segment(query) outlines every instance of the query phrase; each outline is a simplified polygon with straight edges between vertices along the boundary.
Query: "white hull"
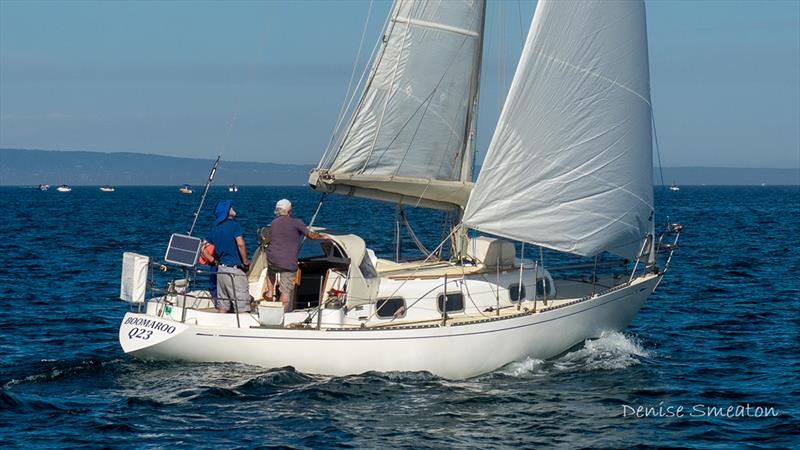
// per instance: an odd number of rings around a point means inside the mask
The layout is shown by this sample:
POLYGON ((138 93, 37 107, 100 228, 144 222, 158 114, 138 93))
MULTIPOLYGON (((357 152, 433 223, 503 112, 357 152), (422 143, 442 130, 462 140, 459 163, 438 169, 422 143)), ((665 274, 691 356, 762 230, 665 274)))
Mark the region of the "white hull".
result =
MULTIPOLYGON (((486 373, 526 357, 545 359, 554 357, 589 338, 597 337, 604 331, 625 329, 660 280, 660 275, 648 275, 634 280, 632 284, 611 290, 596 297, 556 303, 559 307, 543 308, 539 299, 539 312, 504 313, 499 319, 491 317, 485 319, 419 327, 323 329, 299 329, 252 327, 259 325, 249 313, 240 315, 242 327, 236 327, 234 315, 215 315, 220 319, 233 320, 232 325, 202 326, 191 324, 203 320, 188 320, 184 323, 157 315, 158 305, 153 303, 148 314, 127 313, 122 323, 118 337, 125 352, 142 359, 217 362, 236 362, 272 368, 292 366, 301 372, 339 376, 375 371, 427 371, 447 379, 463 379, 486 373)), ((182 310, 176 306, 170 316, 179 318, 182 310)), ((523 301, 523 307, 531 308, 533 302, 523 301)))

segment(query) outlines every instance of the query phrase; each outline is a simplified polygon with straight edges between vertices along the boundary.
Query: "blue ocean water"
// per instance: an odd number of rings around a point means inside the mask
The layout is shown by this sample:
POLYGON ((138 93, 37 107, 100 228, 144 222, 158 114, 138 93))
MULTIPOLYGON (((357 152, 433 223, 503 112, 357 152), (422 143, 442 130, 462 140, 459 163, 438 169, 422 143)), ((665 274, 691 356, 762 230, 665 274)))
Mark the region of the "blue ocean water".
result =
MULTIPOLYGON (((153 363, 137 361, 121 353, 116 332, 127 305, 117 299, 122 251, 162 256, 170 234, 187 230, 200 195, 181 196, 175 187, 121 187, 114 193, 102 193, 95 187, 76 187, 70 194, 0 187, 4 267, 0 274, 0 295, 6 313, 0 316, 0 444, 4 447, 49 448, 307 448, 352 447, 358 448, 663 447, 730 448, 800 447, 800 276, 800 187, 683 187, 679 192, 655 191, 661 221, 679 221, 685 225, 678 252, 663 283, 625 333, 611 333, 549 361, 525 360, 472 380, 447 381, 425 373, 373 373, 344 377, 302 375, 289 367, 272 370, 236 364, 153 363)), ((214 187, 197 228, 202 234, 210 225, 210 207, 218 199, 233 198, 253 249, 255 228, 270 221, 275 200, 286 196, 294 202, 297 215, 309 221, 319 197, 306 188, 244 187, 235 195, 214 187)), ((329 198, 321 212, 317 223, 361 234, 379 254, 391 254, 393 206, 344 198, 329 198)), ((439 213, 413 210, 409 216, 424 240, 435 245, 441 231, 439 213)))

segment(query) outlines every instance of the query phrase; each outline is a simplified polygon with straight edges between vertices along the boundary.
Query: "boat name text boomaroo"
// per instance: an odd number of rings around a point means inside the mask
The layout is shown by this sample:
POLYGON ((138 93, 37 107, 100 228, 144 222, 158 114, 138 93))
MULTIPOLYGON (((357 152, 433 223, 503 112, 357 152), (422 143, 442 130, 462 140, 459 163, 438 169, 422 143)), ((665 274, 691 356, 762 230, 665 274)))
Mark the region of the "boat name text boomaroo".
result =
POLYGON ((125 325, 136 325, 128 333, 128 337, 131 339, 137 338, 146 340, 150 338, 152 334, 152 330, 165 332, 171 334, 175 332, 176 328, 175 326, 170 325, 154 320, 134 317, 130 317, 122 323, 125 325))

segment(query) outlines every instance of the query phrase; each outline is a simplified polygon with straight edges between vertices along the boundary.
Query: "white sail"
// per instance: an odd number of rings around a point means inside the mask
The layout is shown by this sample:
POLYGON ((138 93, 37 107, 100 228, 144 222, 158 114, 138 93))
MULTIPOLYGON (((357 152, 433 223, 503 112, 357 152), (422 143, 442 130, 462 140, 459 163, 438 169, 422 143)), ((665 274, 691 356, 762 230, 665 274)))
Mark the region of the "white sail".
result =
POLYGON ((599 1, 539 0, 518 67, 484 162, 464 214, 463 222, 473 229, 588 257, 606 251, 626 257, 635 257, 645 235, 651 232, 653 212, 651 122, 648 58, 644 4, 640 1, 599 1))
POLYGON ((471 186, 471 172, 462 170, 464 154, 468 147, 478 85, 484 9, 484 0, 451 1, 447 0, 396 0, 381 48, 362 97, 331 161, 323 162, 309 182, 319 190, 410 203, 428 201, 452 205, 465 205, 471 186))

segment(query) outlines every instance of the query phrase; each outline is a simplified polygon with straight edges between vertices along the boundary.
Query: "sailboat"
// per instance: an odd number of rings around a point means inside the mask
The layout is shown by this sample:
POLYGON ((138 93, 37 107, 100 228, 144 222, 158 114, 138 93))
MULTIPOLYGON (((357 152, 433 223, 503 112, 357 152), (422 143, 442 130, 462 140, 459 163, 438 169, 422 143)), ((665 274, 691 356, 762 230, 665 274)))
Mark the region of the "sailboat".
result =
POLYGON ((378 258, 359 235, 314 227, 333 238, 322 244, 322 255, 299 260, 301 275, 292 312, 284 312, 268 299, 260 299, 266 272, 266 232, 255 253, 249 275, 250 293, 261 302, 254 313, 219 314, 214 311, 204 276, 191 258, 158 290, 150 278, 173 266, 141 255, 125 253, 121 297, 132 304, 120 325, 119 340, 125 353, 147 360, 232 361, 271 368, 289 366, 310 374, 344 375, 375 371, 426 371, 451 380, 475 377, 526 357, 548 359, 607 331, 624 329, 663 279, 682 228, 674 223, 656 238, 652 185, 651 111, 644 3, 640 1, 574 2, 539 0, 514 78, 476 181, 472 181, 485 9, 484 0, 468 2, 436 1, 395 1, 358 101, 334 142, 308 181, 318 192, 381 200, 398 206, 396 229, 409 226, 402 208, 434 208, 453 220, 448 236, 422 260, 403 261, 398 248, 394 259, 378 258), (541 248, 585 258, 582 263, 561 267, 545 266, 541 248))

